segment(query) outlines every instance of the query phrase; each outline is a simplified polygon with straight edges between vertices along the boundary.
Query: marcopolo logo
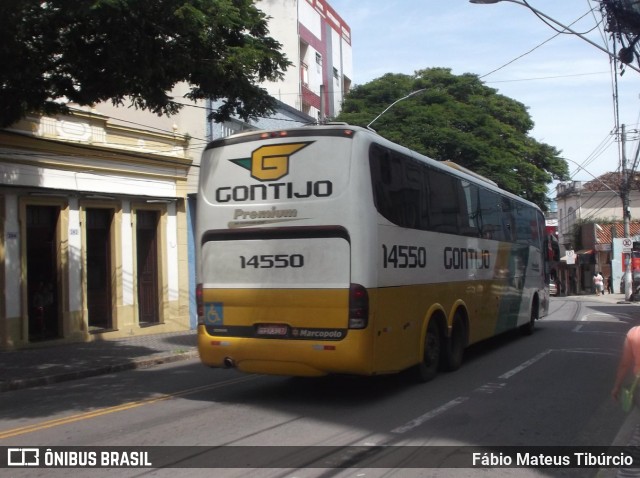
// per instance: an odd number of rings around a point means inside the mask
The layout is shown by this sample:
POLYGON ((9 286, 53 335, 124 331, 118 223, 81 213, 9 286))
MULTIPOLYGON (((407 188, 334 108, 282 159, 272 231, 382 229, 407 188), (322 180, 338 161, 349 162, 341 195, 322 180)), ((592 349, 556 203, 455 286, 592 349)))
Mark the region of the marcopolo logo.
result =
POLYGON ((289 173, 289 159, 293 155, 313 142, 301 142, 299 143, 293 143, 269 145, 263 146, 253 151, 250 158, 235 159, 231 161, 251 172, 251 177, 261 181, 275 181, 285 176, 289 173))

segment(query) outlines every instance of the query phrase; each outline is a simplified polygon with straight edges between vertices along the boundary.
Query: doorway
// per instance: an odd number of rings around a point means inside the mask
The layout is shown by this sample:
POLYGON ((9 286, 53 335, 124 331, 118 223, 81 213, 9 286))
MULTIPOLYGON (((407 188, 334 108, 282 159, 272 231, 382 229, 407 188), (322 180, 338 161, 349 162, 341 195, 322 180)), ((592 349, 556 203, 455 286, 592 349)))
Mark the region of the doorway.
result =
POLYGON ((88 324, 90 332, 95 332, 113 329, 112 316, 112 280, 111 251, 111 227, 113 216, 112 209, 86 208, 86 261, 88 324))
POLYGON ((136 225, 137 270, 138 312, 139 324, 143 327, 160 323, 159 310, 158 249, 157 234, 159 219, 159 212, 138 210, 136 214, 137 218, 136 225))
POLYGON ((58 254, 57 229, 60 212, 60 208, 56 206, 30 206, 26 207, 26 249, 27 277, 28 327, 29 340, 33 341, 53 339, 59 337, 60 331, 58 304, 58 254))

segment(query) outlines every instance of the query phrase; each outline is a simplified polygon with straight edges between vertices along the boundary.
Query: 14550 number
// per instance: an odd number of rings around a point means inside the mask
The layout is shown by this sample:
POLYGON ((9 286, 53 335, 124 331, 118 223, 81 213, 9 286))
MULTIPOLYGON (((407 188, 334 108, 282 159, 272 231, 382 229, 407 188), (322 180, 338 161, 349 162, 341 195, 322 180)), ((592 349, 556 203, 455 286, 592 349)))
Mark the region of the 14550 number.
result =
POLYGON ((256 255, 248 257, 240 256, 241 268, 290 268, 300 268, 304 266, 304 256, 300 254, 280 254, 276 255, 256 255))
POLYGON ((424 268, 427 264, 427 257, 426 248, 417 246, 393 245, 389 247, 383 244, 382 246, 383 252, 383 268, 424 268))

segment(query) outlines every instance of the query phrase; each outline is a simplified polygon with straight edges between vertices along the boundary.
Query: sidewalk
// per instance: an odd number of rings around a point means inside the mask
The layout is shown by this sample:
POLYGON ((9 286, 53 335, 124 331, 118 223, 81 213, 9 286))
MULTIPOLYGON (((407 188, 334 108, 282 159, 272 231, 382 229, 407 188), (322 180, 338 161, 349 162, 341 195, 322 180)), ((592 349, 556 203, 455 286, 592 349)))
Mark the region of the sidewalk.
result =
POLYGON ((564 299, 571 299, 581 301, 588 301, 601 302, 611 304, 634 305, 640 305, 640 302, 636 301, 625 301, 625 294, 617 293, 612 294, 602 294, 598 296, 595 294, 564 295, 556 296, 556 297, 564 299))
POLYGON ((139 336, 130 338, 77 343, 53 344, 49 346, 44 342, 41 347, 11 351, 0 351, 0 392, 38 386, 131 369, 148 367, 159 364, 198 357, 197 348, 197 334, 195 330, 181 332, 139 336))

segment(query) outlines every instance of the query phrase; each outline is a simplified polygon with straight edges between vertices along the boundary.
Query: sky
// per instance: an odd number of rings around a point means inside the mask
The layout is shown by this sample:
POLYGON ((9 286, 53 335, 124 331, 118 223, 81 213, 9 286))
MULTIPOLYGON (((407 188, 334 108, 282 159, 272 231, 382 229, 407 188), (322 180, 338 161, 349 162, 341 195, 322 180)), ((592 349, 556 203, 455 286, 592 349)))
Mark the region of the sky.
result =
MULTIPOLYGON (((525 6, 504 1, 486 5, 471 4, 466 0, 329 0, 330 4, 351 28, 353 61, 353 84, 364 84, 387 73, 411 74, 417 70, 433 67, 447 67, 456 75, 467 73, 477 74, 486 85, 526 105, 535 126, 530 135, 537 140, 556 147, 567 161, 573 180, 589 181, 607 172, 620 170, 620 137, 615 135, 614 79, 617 85, 619 123, 626 126, 626 152, 629 168, 636 153, 640 127, 640 73, 628 68, 622 76, 613 74, 608 55, 576 35, 562 34, 552 38, 556 33, 525 6)), ((605 48, 607 37, 597 1, 587 0, 528 0, 529 5, 605 48)))

